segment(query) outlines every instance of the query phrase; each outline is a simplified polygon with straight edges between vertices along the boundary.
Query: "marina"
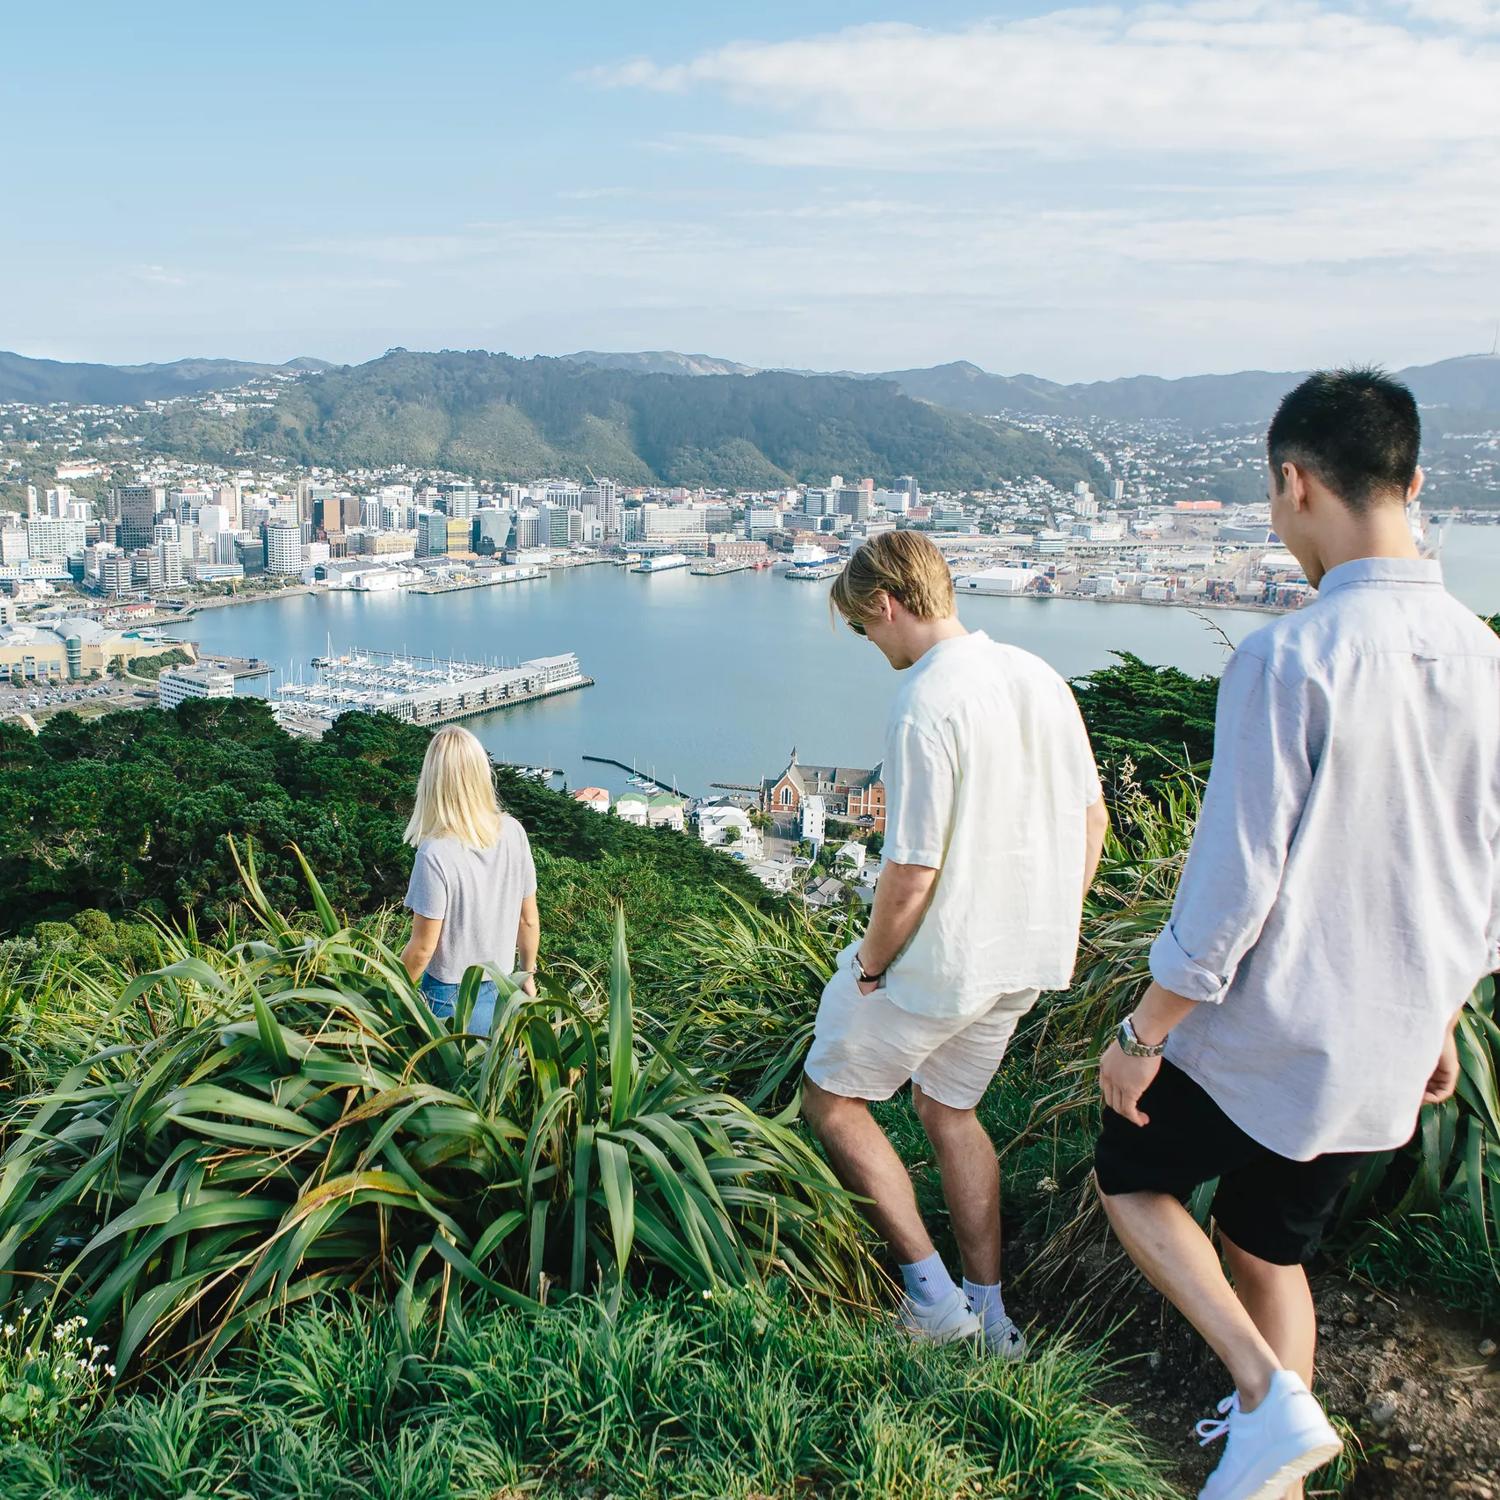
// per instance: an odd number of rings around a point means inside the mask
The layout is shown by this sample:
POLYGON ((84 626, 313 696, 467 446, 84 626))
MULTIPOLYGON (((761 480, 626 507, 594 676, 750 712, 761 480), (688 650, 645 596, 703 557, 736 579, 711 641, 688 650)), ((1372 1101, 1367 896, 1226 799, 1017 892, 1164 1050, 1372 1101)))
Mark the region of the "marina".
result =
POLYGON ((312 658, 317 677, 313 682, 284 682, 271 707, 287 728, 306 733, 308 724, 325 726, 346 712, 387 713, 405 722, 429 726, 453 722, 592 685, 592 680, 583 674, 576 653, 536 658, 511 667, 459 659, 417 656, 356 648, 339 656, 325 655, 312 658))

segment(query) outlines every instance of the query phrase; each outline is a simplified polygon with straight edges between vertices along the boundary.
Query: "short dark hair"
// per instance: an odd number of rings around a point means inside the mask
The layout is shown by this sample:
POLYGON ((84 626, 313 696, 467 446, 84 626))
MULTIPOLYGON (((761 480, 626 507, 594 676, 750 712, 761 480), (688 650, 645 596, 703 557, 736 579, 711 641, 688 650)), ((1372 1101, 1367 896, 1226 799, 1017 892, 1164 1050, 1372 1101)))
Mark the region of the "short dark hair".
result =
POLYGON ((1360 512, 1386 499, 1404 499, 1416 473, 1420 440, 1420 417, 1410 389, 1374 366, 1315 372, 1282 399, 1267 433, 1268 459, 1279 491, 1283 463, 1291 462, 1311 472, 1350 508, 1360 512))

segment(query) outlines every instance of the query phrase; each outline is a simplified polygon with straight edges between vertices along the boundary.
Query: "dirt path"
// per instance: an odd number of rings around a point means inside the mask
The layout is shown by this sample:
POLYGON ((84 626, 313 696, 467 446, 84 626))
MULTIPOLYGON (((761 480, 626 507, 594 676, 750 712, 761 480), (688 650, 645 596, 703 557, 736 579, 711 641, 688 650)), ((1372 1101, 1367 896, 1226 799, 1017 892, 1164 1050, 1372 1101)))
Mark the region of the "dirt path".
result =
MULTIPOLYGON (((1314 1279, 1320 1331, 1318 1389, 1330 1411, 1350 1425, 1364 1450, 1342 1491, 1324 1482, 1308 1486, 1308 1496, 1340 1494, 1355 1500, 1434 1496, 1500 1500, 1500 1360, 1491 1341, 1497 1333, 1410 1294, 1394 1295, 1340 1274, 1328 1273, 1314 1279)), ((1183 1460, 1176 1476, 1184 1494, 1193 1496, 1218 1457, 1218 1448, 1200 1453, 1191 1429, 1229 1389, 1222 1370, 1177 1315, 1147 1290, 1112 1345, 1132 1362, 1110 1391, 1164 1451, 1183 1460)))

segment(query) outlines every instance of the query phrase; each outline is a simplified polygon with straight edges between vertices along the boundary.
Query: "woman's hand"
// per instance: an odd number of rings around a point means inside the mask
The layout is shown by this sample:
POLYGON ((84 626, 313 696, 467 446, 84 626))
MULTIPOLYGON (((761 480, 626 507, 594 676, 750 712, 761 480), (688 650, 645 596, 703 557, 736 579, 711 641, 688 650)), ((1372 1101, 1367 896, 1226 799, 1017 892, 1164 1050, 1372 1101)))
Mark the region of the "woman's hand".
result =
POLYGON ((537 994, 536 976, 532 973, 527 973, 522 980, 520 987, 523 993, 534 998, 537 994))

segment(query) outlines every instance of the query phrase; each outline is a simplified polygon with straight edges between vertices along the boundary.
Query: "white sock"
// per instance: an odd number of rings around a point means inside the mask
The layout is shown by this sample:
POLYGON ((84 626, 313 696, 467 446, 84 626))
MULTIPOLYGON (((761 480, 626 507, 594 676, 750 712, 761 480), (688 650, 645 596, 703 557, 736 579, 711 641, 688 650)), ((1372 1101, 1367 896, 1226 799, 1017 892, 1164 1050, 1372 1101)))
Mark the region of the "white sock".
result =
POLYGON ((965 1277, 962 1284, 964 1294, 976 1316, 987 1325, 1003 1320, 1006 1316, 1000 1284, 982 1285, 974 1283, 965 1277))
POLYGON ((957 1289, 939 1254, 935 1253, 921 1261, 901 1264, 899 1268, 907 1294, 915 1301, 926 1304, 934 1304, 957 1289))

